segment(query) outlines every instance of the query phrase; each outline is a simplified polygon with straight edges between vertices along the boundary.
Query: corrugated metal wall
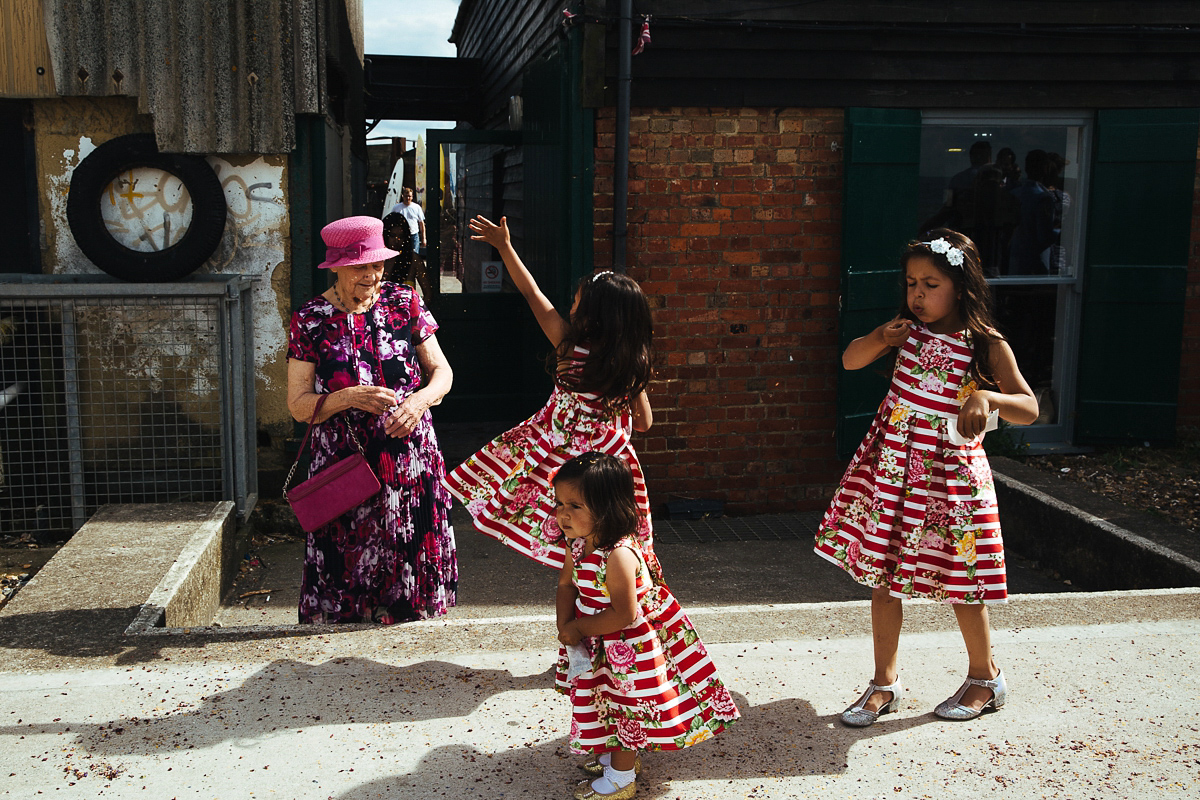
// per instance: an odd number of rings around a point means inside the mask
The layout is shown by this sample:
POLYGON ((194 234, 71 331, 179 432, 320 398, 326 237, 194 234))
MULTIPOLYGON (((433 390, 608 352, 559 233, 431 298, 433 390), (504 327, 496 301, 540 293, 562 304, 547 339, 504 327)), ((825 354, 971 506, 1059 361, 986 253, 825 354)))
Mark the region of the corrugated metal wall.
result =
POLYGON ((58 93, 65 96, 137 96, 140 112, 152 115, 160 150, 187 153, 285 153, 295 147, 295 115, 329 112, 326 64, 355 65, 361 74, 361 53, 341 52, 362 45, 338 34, 353 19, 362 19, 359 0, 49 0, 45 0, 46 27, 58 93))

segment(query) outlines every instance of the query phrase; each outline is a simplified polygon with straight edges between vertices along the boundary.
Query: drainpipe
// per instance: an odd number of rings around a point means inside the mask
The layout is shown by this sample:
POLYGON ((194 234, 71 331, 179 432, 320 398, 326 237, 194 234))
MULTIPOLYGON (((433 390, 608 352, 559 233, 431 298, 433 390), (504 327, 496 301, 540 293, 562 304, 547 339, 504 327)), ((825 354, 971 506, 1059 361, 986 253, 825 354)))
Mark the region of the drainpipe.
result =
POLYGON ((612 270, 622 273, 626 270, 627 221, 630 121, 630 103, 632 32, 632 0, 621 0, 617 30, 618 46, 618 71, 613 190, 613 225, 614 229, 612 270))

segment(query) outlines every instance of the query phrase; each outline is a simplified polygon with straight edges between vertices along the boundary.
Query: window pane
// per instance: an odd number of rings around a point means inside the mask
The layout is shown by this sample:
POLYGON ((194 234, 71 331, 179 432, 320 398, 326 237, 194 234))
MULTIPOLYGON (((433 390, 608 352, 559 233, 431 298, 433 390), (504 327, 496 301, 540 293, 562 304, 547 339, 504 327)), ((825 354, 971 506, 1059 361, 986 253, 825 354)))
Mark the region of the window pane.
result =
POLYGON ((1063 333, 1060 329, 1059 294, 1070 290, 1059 285, 1049 284, 1025 285, 998 284, 993 286, 997 326, 1007 339, 1014 352, 1019 369, 1033 390, 1039 402, 1040 415, 1035 424, 1052 424, 1059 421, 1059 397, 1061 390, 1056 359, 1060 351, 1059 344, 1063 333))
POLYGON ((1002 123, 969 125, 924 125, 922 131, 919 213, 922 233, 937 227, 949 227, 970 236, 979 247, 988 276, 1038 276, 1075 274, 1080 233, 1075 201, 1079 193, 1081 127, 1070 125, 1034 125, 1002 123))

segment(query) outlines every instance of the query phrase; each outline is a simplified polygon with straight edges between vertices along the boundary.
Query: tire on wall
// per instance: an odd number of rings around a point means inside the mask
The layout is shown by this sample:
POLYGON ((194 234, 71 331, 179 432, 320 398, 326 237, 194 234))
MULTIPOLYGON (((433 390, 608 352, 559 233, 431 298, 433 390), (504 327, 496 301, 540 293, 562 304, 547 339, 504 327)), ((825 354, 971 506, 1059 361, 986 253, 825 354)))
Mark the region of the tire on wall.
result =
POLYGON ((86 157, 73 172, 67 203, 67 217, 72 234, 83 253, 104 272, 126 281, 141 282, 173 281, 191 274, 211 256, 220 243, 226 222, 226 203, 220 182, 210 165, 200 156, 159 153, 153 134, 130 134, 103 143, 86 157), (192 217, 187 231, 173 244, 163 249, 146 252, 132 249, 116 239, 104 222, 101 204, 111 183, 123 173, 141 167, 163 170, 176 177, 186 188, 191 199, 192 217))

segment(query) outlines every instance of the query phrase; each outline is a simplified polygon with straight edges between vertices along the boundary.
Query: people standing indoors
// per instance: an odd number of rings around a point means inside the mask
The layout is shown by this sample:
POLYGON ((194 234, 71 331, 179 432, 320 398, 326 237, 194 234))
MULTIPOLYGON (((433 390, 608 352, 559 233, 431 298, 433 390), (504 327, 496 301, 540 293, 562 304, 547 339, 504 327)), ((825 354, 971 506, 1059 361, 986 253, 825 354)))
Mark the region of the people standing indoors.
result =
POLYGON ((661 575, 653 550, 650 511, 642 469, 631 441, 632 432, 649 430, 653 413, 645 390, 652 375, 651 356, 652 325, 648 302, 637 283, 629 277, 607 271, 582 278, 568 319, 563 318, 541 291, 512 246, 505 217, 497 225, 479 215, 468 223, 474 240, 487 242, 498 250, 512 280, 527 302, 554 349, 547 366, 554 373, 555 389, 543 408, 523 423, 496 438, 447 475, 446 486, 464 504, 481 532, 550 567, 562 568, 566 551, 552 523, 551 477, 569 458, 594 449, 623 459, 632 470, 639 513, 638 540, 654 577, 661 575))
POLYGON ((891 388, 851 462, 817 533, 815 552, 846 570, 855 580, 873 589, 871 607, 875 671, 864 694, 840 716, 845 725, 864 728, 898 707, 903 692, 896 667, 903 598, 923 597, 952 604, 968 655, 967 678, 959 690, 934 710, 944 719, 966 720, 1005 705, 1006 682, 992 655, 987 604, 1006 601, 1005 563, 992 474, 981 441, 991 414, 1017 424, 1033 423, 1039 413, 1034 395, 1019 370, 1010 347, 993 325, 989 291, 974 243, 950 229, 933 231, 931 241, 911 242, 900 259, 906 288, 898 316, 850 343, 842 357, 845 369, 860 369, 891 353, 895 359, 891 388))
POLYGON ((401 215, 407 221, 413 252, 419 254, 426 245, 426 234, 425 217, 422 207, 414 201, 414 193, 412 189, 407 187, 401 190, 401 202, 395 205, 391 212, 401 215))
POLYGON ((301 623, 370 622, 389 624, 441 615, 455 604, 457 576, 455 545, 450 519, 451 499, 442 485, 444 463, 428 410, 451 389, 452 371, 436 340, 437 325, 411 286, 383 281, 384 261, 397 253, 382 242, 383 223, 377 218, 358 216, 334 221, 320 231, 327 248, 326 261, 318 265, 334 272, 333 286, 298 309, 292 317, 288 355, 288 408, 297 421, 309 423, 320 398, 325 398, 313 425, 311 474, 357 451, 356 438, 382 485, 381 493, 307 536, 299 613, 301 623))
POLYGON ((635 797, 635 778, 642 768, 638 750, 679 750, 713 737, 741 716, 691 623, 668 588, 652 579, 637 535, 640 512, 632 471, 623 459, 597 452, 588 452, 568 460, 553 478, 555 524, 570 545, 559 579, 556 596, 558 639, 561 645, 555 688, 572 699, 572 720, 569 746, 572 752, 594 756, 579 766, 596 780, 581 781, 573 795, 580 800, 635 797))

